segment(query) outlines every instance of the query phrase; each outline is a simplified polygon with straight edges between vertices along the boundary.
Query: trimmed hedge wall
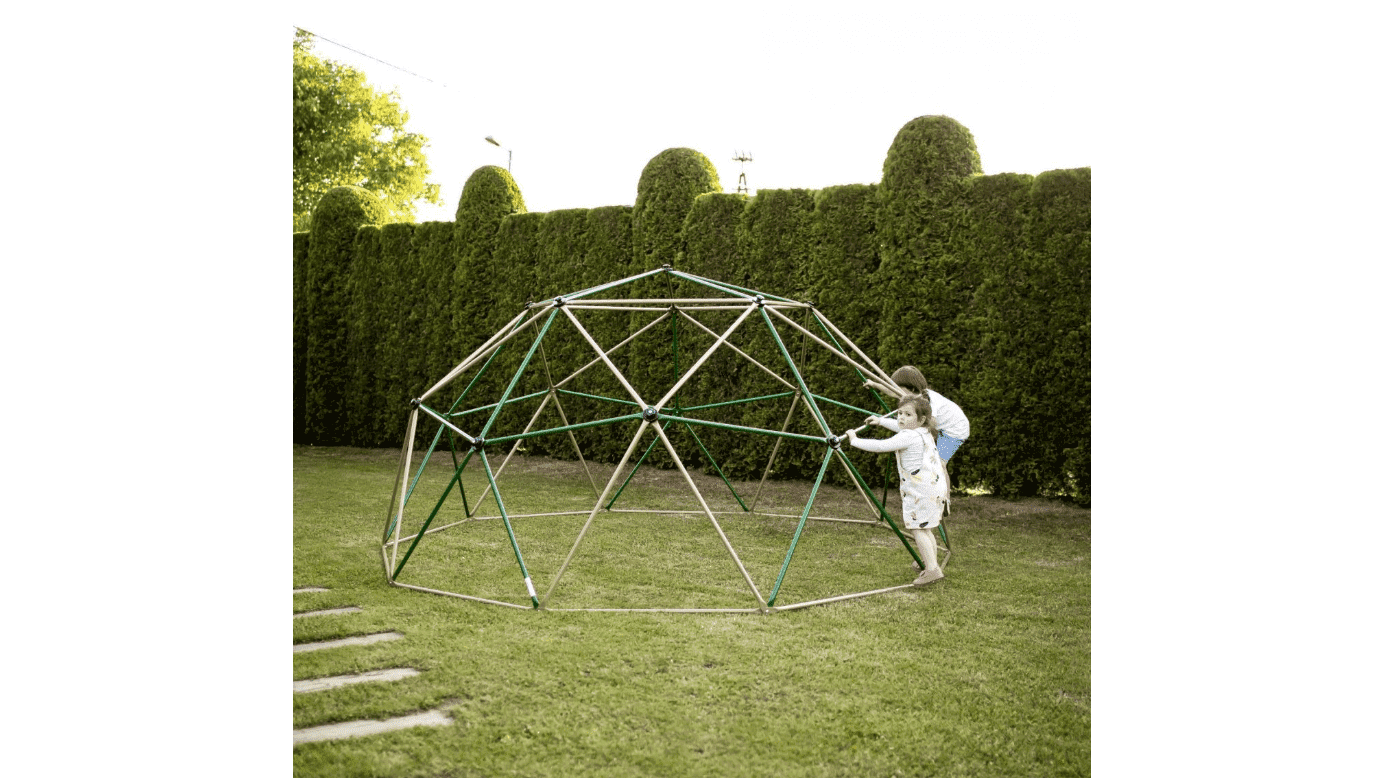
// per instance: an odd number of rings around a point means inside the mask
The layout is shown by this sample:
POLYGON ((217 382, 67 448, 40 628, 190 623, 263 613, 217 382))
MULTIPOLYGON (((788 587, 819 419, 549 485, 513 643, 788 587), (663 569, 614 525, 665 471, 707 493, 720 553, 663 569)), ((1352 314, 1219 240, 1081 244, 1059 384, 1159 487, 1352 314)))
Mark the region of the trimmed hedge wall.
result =
POLYGON ((303 282, 311 292, 306 302, 306 332, 303 371, 305 386, 304 441, 318 445, 340 445, 348 442, 350 426, 345 414, 345 395, 350 368, 347 349, 349 301, 348 282, 356 230, 361 224, 385 222, 388 210, 375 195, 360 187, 336 187, 326 193, 313 211, 311 233, 303 282))
MULTIPOLYGON (((812 190, 764 189, 753 198, 722 192, 713 164, 691 149, 668 149, 650 160, 640 178, 636 204, 529 214, 513 178, 500 167, 479 168, 467 181, 455 223, 366 225, 365 204, 335 222, 321 206, 311 234, 294 235, 294 442, 396 447, 402 439, 408 404, 521 310, 525 303, 580 290, 668 264, 692 273, 786 297, 808 300, 887 371, 908 362, 922 369, 935 389, 959 403, 971 419, 972 436, 949 467, 957 484, 986 487, 1001 495, 1059 494, 1090 503, 1090 169, 984 176, 970 131, 945 116, 915 118, 900 130, 885 158, 882 182, 812 190)), ((681 315, 611 358, 651 403, 714 341, 681 315)), ((776 393, 787 388, 723 348, 678 395, 683 406, 776 393)), ((771 317, 813 390, 865 408, 877 405, 855 376, 812 348, 801 358, 802 334, 771 317)), ((595 356, 562 315, 516 392, 546 389, 545 363, 558 382, 595 356)), ((568 420, 605 418, 629 412, 626 390, 599 364, 566 387, 616 401, 562 395, 568 420)), ((695 429, 730 477, 757 480, 774 439, 695 429)), ((618 311, 577 313, 592 338, 609 350, 655 314, 618 311)), ((783 422, 790 398, 697 412, 704 417, 777 430, 783 422)), ((613 464, 623 455, 635 424, 576 431, 585 458, 613 464)), ((471 398, 497 399, 532 341, 521 335, 497 357, 471 398)), ((773 477, 812 478, 822 458, 818 445, 783 441, 773 477)), ((770 367, 781 367, 783 357, 756 312, 730 341, 770 367)), ((616 293, 701 298, 708 290, 660 274, 616 293)), ((876 485, 892 480, 892 458, 851 452, 851 458, 876 485)), ((526 441, 526 452, 574 458, 570 438, 555 435, 526 441)), ((688 467, 711 466, 684 428, 668 431, 688 467)), ((815 436, 820 432, 808 409, 799 402, 791 430, 815 436)), ((856 425, 858 414, 823 405, 832 429, 856 425)), ((707 327, 719 331, 738 313, 696 312, 707 327)), ((506 413, 531 417, 537 398, 506 413)), ((827 481, 847 485, 844 469, 831 468, 827 481)), ((671 466, 660 445, 650 464, 671 466)), ((793 315, 815 333, 826 336, 808 316, 793 315)), ((557 413, 545 409, 541 426, 558 424, 557 413)), ((444 391, 448 404, 464 386, 444 391)))
POLYGON ((1090 168, 1049 171, 1032 180, 1030 192, 1021 192, 1020 181, 994 182, 989 203, 998 205, 989 236, 993 243, 974 242, 991 250, 979 255, 987 262, 985 278, 975 296, 974 348, 969 360, 973 389, 969 402, 987 434, 974 437, 973 468, 978 479, 1002 496, 1026 496, 1044 493, 1067 493, 1085 505, 1090 499, 1090 168), (1024 249, 994 262, 995 236, 1018 229, 1017 215, 1021 213, 1024 249))
POLYGON ((307 307, 310 296, 310 288, 306 284, 306 269, 310 232, 293 233, 293 440, 296 445, 306 443, 304 428, 306 417, 306 376, 305 372, 307 331, 307 307))
POLYGON ((410 401, 421 393, 413 368, 419 314, 415 297, 425 287, 413 246, 416 224, 396 223, 381 227, 382 303, 385 318, 382 337, 381 378, 384 390, 382 400, 384 406, 378 410, 382 432, 386 433, 387 446, 400 447, 403 443, 410 401))

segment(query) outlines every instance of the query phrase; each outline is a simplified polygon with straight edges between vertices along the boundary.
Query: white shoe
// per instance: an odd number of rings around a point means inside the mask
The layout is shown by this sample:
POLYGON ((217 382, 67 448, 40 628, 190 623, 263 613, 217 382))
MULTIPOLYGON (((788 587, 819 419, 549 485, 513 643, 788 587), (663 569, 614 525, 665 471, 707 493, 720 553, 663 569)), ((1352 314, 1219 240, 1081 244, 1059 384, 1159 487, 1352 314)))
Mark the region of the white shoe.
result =
POLYGON ((913 586, 918 586, 927 584, 943 578, 944 575, 940 568, 932 568, 925 571, 913 581, 913 586))

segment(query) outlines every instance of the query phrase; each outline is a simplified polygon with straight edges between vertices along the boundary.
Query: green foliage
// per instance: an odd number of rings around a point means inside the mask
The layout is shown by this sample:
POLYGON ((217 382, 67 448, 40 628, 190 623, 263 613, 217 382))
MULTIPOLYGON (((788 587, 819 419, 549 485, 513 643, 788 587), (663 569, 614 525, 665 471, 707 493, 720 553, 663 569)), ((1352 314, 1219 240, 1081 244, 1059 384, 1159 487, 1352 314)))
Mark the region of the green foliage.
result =
MULTIPOLYGON (((607 206, 590 209, 587 213, 583 270, 578 283, 572 287, 589 288, 633 275, 636 271, 632 265, 632 206, 607 206)), ((594 428, 578 438, 585 456, 600 462, 617 463, 628 444, 631 433, 622 426, 594 428)), ((608 349, 624 340, 629 334, 629 316, 605 311, 605 315, 588 317, 583 323, 594 339, 608 349)), ((626 398, 627 394, 612 373, 606 369, 590 368, 579 379, 582 391, 603 397, 626 398)), ((623 413, 623 408, 613 403, 603 402, 591 407, 591 418, 607 418, 623 413)), ((627 372, 629 351, 627 347, 611 355, 612 362, 627 372)))
MULTIPOLYGON (((312 233, 294 236, 294 432, 296 441, 342 440, 362 445, 399 445, 408 400, 419 395, 533 301, 605 284, 666 263, 701 276, 815 303, 824 315, 887 371, 907 362, 920 367, 937 390, 959 403, 971 420, 972 436, 949 467, 955 483, 1004 495, 1061 494, 1088 504, 1090 497, 1090 170, 1050 171, 1037 179, 1017 174, 982 176, 969 132, 946 117, 920 117, 899 131, 879 185, 846 185, 820 190, 763 190, 753 199, 719 191, 714 170, 700 153, 671 148, 645 166, 637 205, 528 214, 513 178, 500 167, 480 168, 468 179, 454 222, 355 229, 387 217, 352 188, 353 216, 336 225, 325 197, 312 233)), ((610 357, 650 403, 659 399, 714 340, 681 314, 610 357)), ((674 401, 687 406, 774 393, 788 389, 729 351, 721 350, 674 401)), ((820 354, 801 357, 802 334, 772 318, 809 385, 819 393, 872 410, 876 404, 851 371, 820 354)), ((543 356, 559 381, 595 355, 561 315, 518 393, 546 387, 543 356)), ((774 440, 703 428, 696 431, 728 474, 757 480, 774 440)), ((658 314, 586 310, 577 315, 593 338, 608 350, 658 314)), ((791 398, 697 412, 701 418, 780 429, 791 398)), ((504 348, 471 395, 496 400, 527 350, 537 326, 504 348)), ((626 449, 633 424, 577 431, 586 460, 613 465, 626 449)), ((775 370, 783 367, 782 355, 757 313, 730 341, 775 370)), ((775 477, 812 478, 821 458, 812 444, 784 442, 775 463, 775 477)), ((616 296, 703 297, 708 289, 661 274, 618 290, 616 296)), ((622 401, 628 393, 602 365, 583 372, 569 388, 622 401)), ((621 403, 563 396, 567 419, 586 421, 627 413, 621 403)), ((711 466, 685 430, 674 425, 668 431, 688 467, 711 466)), ((850 457, 875 485, 893 470, 890 457, 850 457)), ((530 438, 528 452, 572 456, 567 437, 530 438)), ((737 312, 699 311, 696 319, 718 333, 731 323, 737 312)), ((815 435, 821 430, 800 403, 789 431, 815 435)), ((859 414, 822 407, 833 431, 859 414)), ((435 403, 447 406, 469 380, 445 389, 435 403)), ((792 316, 824 339, 831 340, 807 315, 792 316)), ((847 484, 844 472, 832 469, 826 483, 847 484)), ((672 465, 660 446, 651 465, 672 465)), ((537 399, 515 414, 532 415, 537 399)), ((538 425, 555 425, 551 411, 538 425)))
MULTIPOLYGON (((697 197, 708 192, 721 192, 721 187, 715 167, 705 155, 688 148, 670 148, 655 156, 642 171, 632 215, 632 237, 635 266, 631 270, 639 272, 677 263, 683 248, 683 227, 697 197)), ((632 385, 645 395, 644 402, 654 403, 675 384, 681 366, 675 362, 672 334, 680 326, 670 319, 627 347, 627 375, 632 385)), ((671 467, 672 463, 662 446, 657 446, 649 462, 661 467, 671 467)), ((631 313, 628 320, 631 332, 651 320, 647 314, 631 313)), ((689 449, 685 459, 689 466, 697 464, 689 449)), ((656 281, 660 288, 668 281, 660 278, 656 281)))
POLYGON ((972 330, 976 345, 971 360, 977 377, 971 399, 977 416, 986 425, 983 436, 976 435, 972 460, 981 480, 1002 496, 1065 493, 1088 505, 1090 496, 1090 169, 1048 171, 1037 177, 1025 199, 1020 179, 994 183, 991 194, 990 234, 974 242, 986 250, 979 255, 986 264, 985 280, 975 294, 972 330), (1014 212, 1021 213, 1024 248, 1007 256, 998 254, 1016 228, 1014 212))
POLYGON ((383 393, 380 421, 387 446, 402 446, 410 400, 424 390, 413 379, 413 356, 420 346, 418 335, 421 318, 418 296, 424 286, 414 243, 416 225, 408 223, 385 224, 381 229, 381 271, 382 349, 380 377, 383 393))
POLYGON ((654 269, 666 264, 673 264, 681 250, 682 228, 696 198, 703 193, 723 191, 715 167, 705 155, 688 148, 671 148, 660 153, 650 160, 641 173, 632 215, 633 250, 635 261, 634 273, 654 269))
POLYGON ((306 415, 306 380, 305 365, 307 342, 307 308, 311 292, 306 286, 306 269, 310 236, 308 232, 293 233, 293 411, 292 434, 295 443, 305 443, 304 430, 306 415))
POLYGON ((967 179, 982 172, 978 153, 970 131, 948 116, 923 116, 910 121, 898 132, 888 152, 879 189, 878 230, 882 257, 876 285, 895 292, 886 295, 881 314, 880 366, 891 370, 903 364, 915 364, 942 395, 956 394, 955 350, 949 343, 949 327, 962 304, 953 282, 958 273, 952 240, 963 214, 962 200, 967 179))
POLYGON ((496 236, 506 216, 526 213, 526 207, 516 182, 506 169, 495 166, 483 166, 473 172, 464 185, 456 213, 453 244, 455 253, 454 287, 456 291, 451 309, 458 349, 463 357, 478 347, 515 314, 517 310, 498 310, 496 304, 502 286, 513 286, 511 272, 516 266, 494 260, 496 236))
POLYGON ((295 36, 293 81, 294 229, 306 229, 312 207, 331 187, 356 184, 374 193, 387 205, 390 221, 412 221, 417 200, 440 204, 440 187, 426 181, 430 171, 424 152, 427 138, 405 130, 409 115, 400 108, 397 93, 379 94, 366 82, 364 74, 345 65, 317 57, 311 51, 311 35, 300 32, 295 36))
MULTIPOLYGON (((854 184, 824 188, 817 193, 813 248, 803 269, 806 286, 804 298, 814 302, 821 314, 870 357, 877 359, 880 310, 888 291, 876 286, 873 280, 879 264, 878 240, 875 229, 878 185, 854 184)), ((845 368, 838 359, 822 360, 804 366, 809 384, 815 392, 870 410, 892 410, 875 402, 873 396, 861 386, 865 379, 854 370, 845 368)), ((846 453, 870 483, 896 482, 895 468, 890 458, 846 453)), ((828 482, 840 485, 848 484, 846 471, 834 468, 828 471, 828 482)), ((834 343, 821 326, 813 325, 809 329, 828 343, 834 343)), ((846 353, 859 360, 846 343, 840 343, 846 353)))
POLYGON ((337 187, 327 192, 313 212, 311 236, 303 282, 308 295, 306 308, 307 322, 304 367, 305 393, 305 440, 318 445, 333 445, 346 441, 348 425, 345 416, 345 394, 350 367, 347 345, 350 298, 348 286, 355 237, 359 225, 386 221, 386 208, 373 194, 359 187, 337 187))
MULTIPOLYGON (((747 203, 737 227, 738 250, 742 260, 740 277, 731 282, 748 288, 800 301, 808 290, 804 268, 810 261, 813 244, 815 192, 805 189, 761 189, 747 203)), ((779 346, 763 317, 766 310, 753 313, 731 340, 766 367, 796 383, 779 346)), ((786 478, 815 477, 823 451, 802 441, 784 440, 775 461, 773 475, 786 478)), ((721 468, 732 477, 760 476, 762 472, 752 472, 757 463, 766 463, 775 444, 774 438, 756 436, 740 436, 733 461, 721 468)), ((792 402, 790 397, 740 406, 738 423, 761 429, 782 429, 792 402)), ((788 391, 785 386, 754 366, 742 363, 736 373, 735 394, 741 398, 758 397, 788 391)), ((769 314, 769 318, 783 345, 793 355, 794 365, 802 362, 804 338, 787 324, 769 314)), ((825 436, 804 399, 792 413, 790 431, 813 436, 825 436)))
POLYGON ((345 393, 346 417, 346 436, 352 446, 381 447, 387 439, 380 421, 385 400, 381 373, 382 349, 387 313, 380 291, 383 285, 384 269, 382 265, 381 228, 374 225, 363 225, 356 234, 348 291, 350 302, 348 321, 348 345, 350 373, 345 393))

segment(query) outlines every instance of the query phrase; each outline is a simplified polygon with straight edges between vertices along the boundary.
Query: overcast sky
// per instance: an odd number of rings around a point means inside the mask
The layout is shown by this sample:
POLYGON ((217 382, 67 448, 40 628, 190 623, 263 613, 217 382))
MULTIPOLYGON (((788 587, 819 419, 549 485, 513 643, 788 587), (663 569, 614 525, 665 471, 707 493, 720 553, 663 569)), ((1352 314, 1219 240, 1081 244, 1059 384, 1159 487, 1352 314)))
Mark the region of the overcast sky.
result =
MULTIPOLYGON (((1089 15, 1073 4, 947 3, 729 3, 716 1, 695 4, 627 3, 459 4, 437 17, 345 13, 339 3, 301 4, 291 23, 319 35, 314 52, 364 71, 373 87, 397 91, 410 116, 409 129, 429 137, 428 159, 445 204, 419 207, 418 220, 452 220, 464 181, 478 166, 510 164, 530 212, 634 203, 640 172, 664 148, 688 146, 712 159, 725 191, 735 191, 741 167, 736 151, 751 152, 754 161, 742 165, 751 190, 877 182, 893 135, 911 118, 947 114, 972 130, 987 174, 1092 166, 1095 105, 1088 87, 1090 51, 1089 15), (488 134, 505 148, 485 143, 488 134)), ((295 30, 284 28, 285 50, 295 30)))

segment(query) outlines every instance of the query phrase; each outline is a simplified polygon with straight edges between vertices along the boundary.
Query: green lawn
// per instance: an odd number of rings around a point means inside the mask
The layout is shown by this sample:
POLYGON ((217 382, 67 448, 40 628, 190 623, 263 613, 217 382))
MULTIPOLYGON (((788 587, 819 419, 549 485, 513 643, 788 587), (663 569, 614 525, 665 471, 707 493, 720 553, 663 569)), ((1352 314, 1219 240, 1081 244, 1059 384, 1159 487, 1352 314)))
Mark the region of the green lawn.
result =
MULTIPOLYGON (((390 587, 378 552, 397 464, 397 451, 294 447, 294 587, 323 586, 331 591, 294 595, 295 612, 355 605, 363 612, 292 620, 295 644, 384 631, 402 632, 404 640, 294 654, 294 680, 397 667, 414 667, 422 674, 392 683, 363 684, 293 696, 295 729, 356 719, 384 719, 442 707, 454 724, 295 746, 295 775, 349 776, 655 775, 664 776, 1076 776, 1090 773, 1090 512, 1054 501, 960 497, 948 525, 954 552, 944 580, 928 586, 771 614, 562 612, 560 608, 754 608, 757 602, 707 517, 688 514, 599 513, 551 599, 544 596, 587 515, 514 519, 514 532, 545 611, 504 607, 390 587)), ((778 606, 905 583, 915 575, 897 536, 874 525, 809 521, 783 581, 778 606)), ((523 605, 529 600, 502 521, 482 519, 424 537, 398 580, 523 605)), ((696 480, 762 595, 768 598, 797 524, 795 519, 745 516, 718 477, 696 474, 696 480)), ((516 456, 499 479, 510 514, 589 510, 596 494, 580 463, 516 456)), ((696 507, 679 472, 649 470, 641 472, 614 507, 681 509, 696 507)), ((801 512, 812 484, 769 482, 757 510, 792 515, 801 512)), ((823 486, 813 515, 868 517, 857 490, 823 486)), ((428 505, 404 530, 412 534, 450 477, 449 457, 427 468, 410 505, 428 505)), ((483 491, 483 468, 470 466, 462 483, 471 502, 483 491)), ((432 526, 464 518, 455 493, 432 526)), ((599 486, 614 468, 591 465, 599 486)), ((747 503, 758 483, 736 484, 747 503)), ((479 515, 495 513, 491 496, 479 515)))

